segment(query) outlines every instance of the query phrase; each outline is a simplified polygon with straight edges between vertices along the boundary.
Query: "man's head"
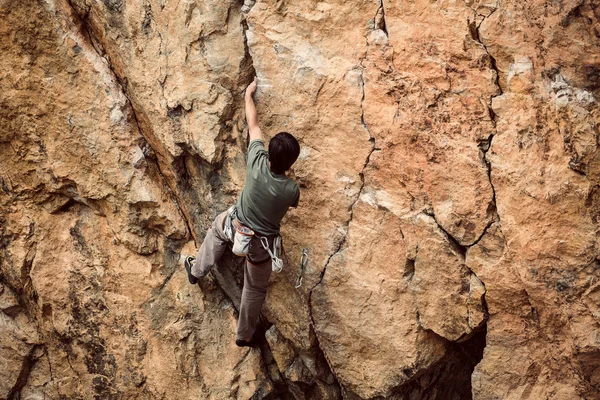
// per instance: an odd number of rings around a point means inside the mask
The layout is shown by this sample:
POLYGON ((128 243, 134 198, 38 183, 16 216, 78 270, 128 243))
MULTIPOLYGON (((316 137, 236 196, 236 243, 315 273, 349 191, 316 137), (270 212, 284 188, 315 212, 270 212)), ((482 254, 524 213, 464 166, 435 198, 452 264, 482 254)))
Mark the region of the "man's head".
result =
POLYGON ((298 158, 300 151, 300 145, 293 135, 286 132, 280 132, 270 140, 268 152, 269 152, 269 158, 271 170, 273 173, 282 174, 289 169, 298 158))

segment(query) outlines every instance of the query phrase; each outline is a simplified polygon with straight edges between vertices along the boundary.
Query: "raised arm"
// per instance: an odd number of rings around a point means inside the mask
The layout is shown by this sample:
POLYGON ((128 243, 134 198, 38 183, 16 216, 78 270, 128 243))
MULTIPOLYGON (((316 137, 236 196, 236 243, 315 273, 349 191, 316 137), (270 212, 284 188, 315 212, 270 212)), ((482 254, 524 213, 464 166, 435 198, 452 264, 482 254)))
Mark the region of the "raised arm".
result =
POLYGON ((261 130, 258 125, 258 117, 255 105, 252 97, 256 90, 257 84, 257 80, 258 79, 254 78, 253 82, 247 87, 245 95, 245 107, 246 119, 248 124, 249 130, 249 141, 257 139, 263 140, 262 134, 261 130))

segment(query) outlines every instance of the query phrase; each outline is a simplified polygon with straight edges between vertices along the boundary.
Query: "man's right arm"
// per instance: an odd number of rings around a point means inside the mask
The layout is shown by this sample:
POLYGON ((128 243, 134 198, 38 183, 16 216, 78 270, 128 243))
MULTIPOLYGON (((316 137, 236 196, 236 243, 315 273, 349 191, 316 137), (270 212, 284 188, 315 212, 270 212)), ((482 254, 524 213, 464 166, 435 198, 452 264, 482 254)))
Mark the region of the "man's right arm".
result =
POLYGON ((249 143, 256 139, 263 140, 262 132, 258 125, 258 117, 257 112, 252 95, 256 92, 257 82, 256 76, 252 83, 247 87, 245 95, 245 107, 246 119, 248 124, 249 132, 249 143))

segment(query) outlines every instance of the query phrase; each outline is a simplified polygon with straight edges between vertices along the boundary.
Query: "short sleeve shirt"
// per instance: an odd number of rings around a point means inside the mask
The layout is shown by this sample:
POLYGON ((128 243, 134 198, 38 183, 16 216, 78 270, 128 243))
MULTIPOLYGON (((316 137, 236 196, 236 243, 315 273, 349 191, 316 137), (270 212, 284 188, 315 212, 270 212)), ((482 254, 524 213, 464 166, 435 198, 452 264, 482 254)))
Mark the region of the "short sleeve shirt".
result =
POLYGON ((274 174, 270 169, 268 159, 268 153, 262 140, 256 139, 251 141, 248 148, 246 178, 245 185, 236 205, 238 220, 261 235, 274 235, 279 233, 281 221, 289 207, 297 207, 300 193, 297 184, 290 178, 282 174, 274 174))

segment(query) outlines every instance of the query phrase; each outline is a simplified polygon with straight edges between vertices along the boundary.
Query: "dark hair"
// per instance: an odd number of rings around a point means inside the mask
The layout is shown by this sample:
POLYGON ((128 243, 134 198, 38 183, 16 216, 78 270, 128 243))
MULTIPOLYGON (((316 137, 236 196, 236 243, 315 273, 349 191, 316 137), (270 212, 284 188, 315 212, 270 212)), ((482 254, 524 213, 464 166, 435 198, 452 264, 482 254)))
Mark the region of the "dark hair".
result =
POLYGON ((271 171, 276 174, 282 174, 290 168, 298 158, 300 151, 300 145, 294 136, 286 132, 280 132, 270 139, 268 153, 269 151, 269 160, 271 164, 271 171))

